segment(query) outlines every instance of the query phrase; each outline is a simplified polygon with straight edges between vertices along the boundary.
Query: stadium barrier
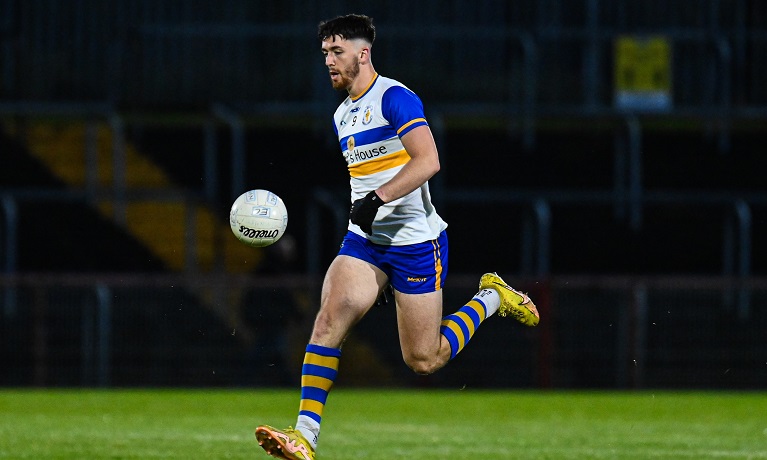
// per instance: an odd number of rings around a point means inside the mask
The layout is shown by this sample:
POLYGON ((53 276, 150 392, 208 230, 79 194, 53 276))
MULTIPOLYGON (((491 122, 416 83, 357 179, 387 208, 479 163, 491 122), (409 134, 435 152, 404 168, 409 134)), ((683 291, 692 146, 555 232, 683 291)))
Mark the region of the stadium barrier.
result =
MULTIPOLYGON (((767 378, 767 279, 710 277, 582 277, 512 280, 514 286, 529 292, 540 308, 542 319, 537 328, 526 328, 508 319, 492 318, 483 325, 468 347, 448 366, 430 377, 415 376, 402 364, 396 329, 396 315, 392 304, 375 307, 359 324, 345 344, 340 386, 392 386, 558 388, 692 388, 763 389, 767 378), (747 309, 737 300, 741 294, 747 297, 747 309)), ((36 275, 0 276, 0 367, 0 386, 277 386, 297 384, 303 350, 318 305, 320 278, 302 276, 72 275, 36 275), (214 299, 223 306, 213 311, 203 306, 202 298, 214 299), (8 292, 13 292, 14 306, 8 309, 8 292)), ((444 294, 446 310, 459 307, 476 288, 476 276, 452 275, 444 294)))

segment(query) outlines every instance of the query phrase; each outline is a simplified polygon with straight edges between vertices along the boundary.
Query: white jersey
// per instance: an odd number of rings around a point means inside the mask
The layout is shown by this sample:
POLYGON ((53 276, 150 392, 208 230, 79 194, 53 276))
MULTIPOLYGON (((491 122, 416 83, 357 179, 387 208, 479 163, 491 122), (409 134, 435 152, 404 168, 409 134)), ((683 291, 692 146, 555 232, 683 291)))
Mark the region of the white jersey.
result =
MULTIPOLYGON (((395 176, 410 158, 399 138, 417 126, 427 125, 422 104, 418 96, 399 82, 376 74, 367 89, 357 98, 347 97, 334 113, 334 128, 349 169, 352 202, 375 190, 395 176)), ((349 230, 377 244, 390 245, 407 245, 435 239, 448 226, 437 213, 432 203, 427 182, 409 194, 385 204, 379 210, 372 226, 373 234, 368 235, 356 225, 349 222, 349 230)))

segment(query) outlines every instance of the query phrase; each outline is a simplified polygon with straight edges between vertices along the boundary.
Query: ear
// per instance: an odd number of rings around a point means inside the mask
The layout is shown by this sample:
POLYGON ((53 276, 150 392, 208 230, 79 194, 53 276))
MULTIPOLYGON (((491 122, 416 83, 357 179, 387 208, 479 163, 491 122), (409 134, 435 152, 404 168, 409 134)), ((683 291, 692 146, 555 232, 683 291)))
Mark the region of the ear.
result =
POLYGON ((358 55, 360 60, 360 63, 368 63, 370 60, 370 47, 368 46, 364 46, 359 49, 358 55))

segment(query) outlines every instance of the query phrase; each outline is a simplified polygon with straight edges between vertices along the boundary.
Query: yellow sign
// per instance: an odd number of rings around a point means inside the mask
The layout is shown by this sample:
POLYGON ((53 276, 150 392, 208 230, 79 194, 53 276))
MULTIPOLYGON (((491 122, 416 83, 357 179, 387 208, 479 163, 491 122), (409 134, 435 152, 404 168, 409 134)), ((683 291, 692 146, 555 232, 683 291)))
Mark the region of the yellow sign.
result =
POLYGON ((672 81, 671 74, 671 60, 672 56, 671 47, 667 39, 662 36, 639 37, 631 36, 620 36, 615 40, 614 47, 615 54, 614 85, 617 105, 626 108, 636 108, 659 109, 669 108, 671 104, 672 81))

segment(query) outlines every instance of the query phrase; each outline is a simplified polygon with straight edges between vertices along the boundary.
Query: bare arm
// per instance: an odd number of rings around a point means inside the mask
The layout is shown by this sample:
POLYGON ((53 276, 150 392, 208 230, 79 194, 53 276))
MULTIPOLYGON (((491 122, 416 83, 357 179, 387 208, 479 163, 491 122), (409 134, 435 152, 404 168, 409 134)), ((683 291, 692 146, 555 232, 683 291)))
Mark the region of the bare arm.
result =
POLYGON ((429 126, 423 125, 415 128, 404 135, 401 140, 410 157, 410 159, 392 179, 377 189, 376 193, 383 202, 390 202, 406 195, 421 186, 440 170, 440 166, 437 148, 429 126))

